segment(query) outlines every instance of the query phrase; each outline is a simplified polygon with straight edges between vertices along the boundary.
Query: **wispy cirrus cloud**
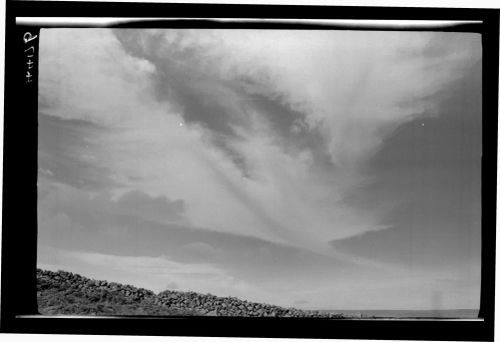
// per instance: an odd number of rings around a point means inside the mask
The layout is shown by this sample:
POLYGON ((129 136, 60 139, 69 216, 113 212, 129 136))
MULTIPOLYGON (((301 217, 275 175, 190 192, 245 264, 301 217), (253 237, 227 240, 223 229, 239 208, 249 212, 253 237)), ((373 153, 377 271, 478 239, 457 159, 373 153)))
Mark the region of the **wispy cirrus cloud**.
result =
MULTIPOLYGON (((455 49, 457 43, 473 46, 473 42, 452 40, 448 50, 441 51, 439 58, 424 59, 419 56, 433 37, 433 33, 304 31, 294 32, 271 31, 177 30, 46 30, 41 53, 45 65, 41 69, 42 90, 40 97, 43 111, 62 118, 87 120, 106 127, 111 131, 100 135, 97 151, 102 157, 99 163, 112 171, 114 179, 128 187, 156 195, 169 194, 186 202, 186 215, 196 225, 216 230, 236 232, 312 249, 328 249, 326 241, 384 228, 377 221, 377 214, 350 207, 342 201, 344 196, 367 180, 361 165, 378 147, 390 130, 422 112, 426 97, 454 78, 455 70, 477 57, 465 49, 455 49), (277 119, 271 108, 255 105, 266 101, 281 109, 283 119, 277 119), (304 137, 317 144, 300 144, 304 137), (64 36, 79 36, 69 43, 64 36), (329 163, 317 162, 319 154, 329 163), (75 63, 82 64, 81 68, 70 70, 75 63), (59 77, 71 71, 72 77, 59 77)), ((74 154, 83 157, 81 150, 74 154)))

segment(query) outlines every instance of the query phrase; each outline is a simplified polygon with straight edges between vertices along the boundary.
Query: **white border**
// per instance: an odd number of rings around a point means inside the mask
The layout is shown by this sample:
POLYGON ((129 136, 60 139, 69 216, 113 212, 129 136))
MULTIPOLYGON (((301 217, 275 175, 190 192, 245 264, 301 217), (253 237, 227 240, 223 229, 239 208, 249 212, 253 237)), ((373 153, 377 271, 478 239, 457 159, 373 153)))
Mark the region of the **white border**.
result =
POLYGON ((137 22, 160 21, 166 21, 173 20, 177 21, 198 20, 206 20, 214 22, 227 23, 235 22, 240 23, 269 23, 292 24, 310 24, 339 27, 374 28, 424 28, 433 29, 451 27, 463 24, 472 24, 479 25, 483 21, 476 21, 464 20, 460 21, 432 20, 382 20, 330 19, 326 20, 318 19, 256 19, 246 18, 242 19, 238 18, 204 18, 186 17, 174 18, 170 17, 146 18, 140 18, 128 17, 124 18, 102 17, 16 17, 16 24, 21 25, 48 26, 103 26, 120 24, 137 22))
MULTIPOLYGON (((266 4, 299 5, 325 5, 348 6, 395 7, 460 8, 483 8, 496 9, 500 8, 500 1, 496 0, 422 0, 418 1, 400 0, 283 0, 266 1, 262 0, 247 1, 242 0, 170 0, 171 3, 214 3, 237 4, 266 4)), ((237 342, 296 342, 296 339, 238 338, 186 337, 170 337, 118 336, 91 336, 95 342, 134 342, 139 341, 160 342, 222 342, 226 341, 237 342)), ((0 118, 0 217, 2 209, 3 149, 3 124, 4 92, 5 20, 5 1, 0 1, 0 80, 0 110, 2 114, 0 118)), ((33 334, 29 335, 7 334, 1 334, 2 341, 9 342, 31 341, 44 342, 63 342, 69 341, 85 342, 89 340, 90 335, 57 335, 33 334)), ((500 243, 500 235, 497 228, 496 244, 497 248, 496 255, 496 289, 495 308, 499 308, 500 304, 499 294, 500 290, 499 281, 500 279, 498 265, 500 265, 500 254, 498 250, 500 243)), ((497 172, 497 218, 498 216, 498 209, 500 186, 500 178, 497 172)), ((301 339, 302 342, 328 342, 334 340, 316 339, 301 339)), ((136 2, 132 0, 99 0, 109 2, 136 2)), ((166 2, 161 0, 143 1, 145 2, 155 3, 166 2)), ((500 159, 497 159, 497 170, 500 169, 500 159)), ((0 222, 0 253, 1 249, 1 220, 0 222)), ((358 340, 338 340, 345 342, 350 342, 358 340)), ((495 325, 495 331, 498 331, 499 326, 495 325)), ((498 130, 500 131, 500 119, 498 130)), ((77 0, 65 0, 69 1, 79 1, 77 0)), ((365 342, 370 340, 359 340, 365 342)), ((496 314, 498 320, 497 309, 496 314)))

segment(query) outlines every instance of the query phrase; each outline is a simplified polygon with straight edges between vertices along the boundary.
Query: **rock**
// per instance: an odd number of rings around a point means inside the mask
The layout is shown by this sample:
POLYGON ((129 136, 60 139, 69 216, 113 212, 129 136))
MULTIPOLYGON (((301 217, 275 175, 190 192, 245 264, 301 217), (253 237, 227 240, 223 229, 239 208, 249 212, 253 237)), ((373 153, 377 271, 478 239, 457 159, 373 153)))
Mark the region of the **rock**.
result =
MULTIPOLYGON (((233 297, 220 297, 210 294, 203 294, 192 292, 171 291, 167 290, 157 294, 149 290, 102 280, 94 280, 69 272, 62 271, 54 272, 37 269, 37 288, 39 293, 47 290, 64 292, 68 294, 73 293, 80 298, 86 298, 96 303, 102 303, 108 301, 112 298, 121 298, 117 301, 129 304, 138 303, 138 312, 148 314, 147 308, 139 306, 144 302, 148 306, 155 305, 162 308, 176 308, 183 311, 187 310, 197 315, 216 316, 279 317, 314 317, 343 318, 341 314, 325 313, 317 311, 304 311, 293 308, 284 308, 263 303, 255 303, 233 297)), ((108 306, 100 308, 97 312, 118 312, 112 308, 108 306)), ((51 309, 46 312, 57 312, 62 309, 51 309)), ((89 308, 85 308, 86 312, 96 312, 89 308)), ((156 308, 154 312, 160 312, 161 308, 156 308)), ((84 314, 84 307, 79 311, 84 314)))

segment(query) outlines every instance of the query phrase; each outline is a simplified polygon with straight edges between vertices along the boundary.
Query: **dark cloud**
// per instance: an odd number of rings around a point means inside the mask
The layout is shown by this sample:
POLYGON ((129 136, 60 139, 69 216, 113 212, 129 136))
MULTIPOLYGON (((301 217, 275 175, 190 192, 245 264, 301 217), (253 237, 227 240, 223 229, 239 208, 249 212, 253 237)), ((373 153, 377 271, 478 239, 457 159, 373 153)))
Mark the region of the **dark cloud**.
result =
POLYGON ((262 86, 253 81, 235 75, 234 80, 223 79, 203 68, 203 58, 206 54, 202 45, 182 44, 186 38, 182 32, 170 32, 171 39, 166 43, 163 35, 158 33, 116 30, 115 34, 125 50, 133 56, 144 58, 155 65, 157 70, 154 79, 156 96, 161 101, 168 101, 179 108, 187 124, 197 125, 205 129, 208 139, 212 145, 224 152, 245 177, 252 178, 251 168, 247 164, 246 157, 233 147, 233 142, 241 142, 243 138, 237 131, 241 129, 246 132, 251 132, 252 126, 250 112, 259 114, 265 121, 269 122, 273 131, 274 142, 282 148, 284 152, 293 155, 305 150, 310 151, 318 168, 329 169, 333 167, 326 140, 318 127, 309 127, 304 124, 306 115, 283 104, 283 99, 263 91, 262 86))
POLYGON ((276 134, 274 135, 275 141, 285 152, 293 156, 305 150, 310 151, 314 159, 315 167, 324 170, 331 170, 334 166, 328 150, 328 143, 318 127, 311 127, 305 123, 306 115, 302 112, 293 109, 288 106, 283 104, 279 98, 272 98, 263 94, 255 93, 251 93, 248 95, 252 102, 252 106, 258 110, 271 124, 276 134))
POLYGON ((166 100, 178 106, 188 124, 198 124, 209 130, 226 137, 235 137, 233 126, 240 124, 245 117, 244 111, 239 104, 230 100, 238 97, 238 92, 233 89, 235 84, 217 77, 209 72, 204 71, 202 67, 202 57, 205 53, 201 47, 191 46, 187 47, 182 43, 185 38, 183 31, 169 31, 168 38, 171 40, 166 40, 165 35, 151 31, 115 30, 115 35, 127 53, 137 57, 145 59, 155 65, 157 71, 153 80, 155 87, 154 91, 158 100, 162 101, 166 100))
MULTIPOLYGON (((288 246, 268 242, 260 239, 198 228, 182 223, 169 223, 150 220, 144 211, 129 213, 117 205, 120 200, 131 195, 125 195, 117 202, 106 196, 93 197, 82 194, 80 190, 57 191, 52 187, 39 202, 39 243, 46 248, 62 248, 66 250, 91 252, 121 256, 154 257, 165 255, 171 260, 183 263, 211 263, 229 271, 242 279, 252 282, 270 281, 282 277, 304 281, 325 276, 325 270, 345 275, 354 274, 362 268, 349 262, 288 246)), ((139 198, 143 199, 138 208, 159 199, 141 194, 134 194, 134 203, 139 198)), ((177 203, 161 199, 162 207, 167 203, 177 203)))
MULTIPOLYGON (((112 227, 128 221, 135 222, 142 220, 164 223, 180 222, 183 218, 184 204, 183 200, 171 200, 164 196, 152 196, 137 190, 126 192, 116 200, 112 199, 109 193, 103 192, 96 195, 90 192, 85 192, 75 188, 49 182, 39 182, 38 189, 38 206, 39 214, 49 218, 58 215, 63 215, 69 218, 76 227, 83 227, 89 236, 103 230, 108 226, 112 227)), ((73 230, 74 226, 67 229, 73 230)))
POLYGON ((241 135, 237 133, 236 128, 249 127, 249 119, 246 112, 244 100, 242 96, 238 93, 229 85, 223 84, 227 82, 216 80, 197 80, 193 82, 186 82, 185 76, 181 73, 178 79, 169 75, 160 80, 158 88, 163 89, 167 87, 171 87, 171 93, 169 99, 179 106, 183 114, 183 118, 188 125, 196 125, 203 128, 206 134, 205 138, 214 146, 224 152, 225 154, 241 172, 246 177, 251 177, 251 171, 248 166, 245 156, 240 153, 233 147, 232 143, 236 141, 241 141, 244 139, 241 135), (242 103, 237 104, 227 100, 233 98, 238 98, 242 103), (205 82, 205 86, 201 85, 205 82))
POLYGON ((147 60, 156 66, 157 71, 153 80, 155 95, 159 101, 167 101, 181 112, 187 125, 197 125, 205 129, 206 137, 213 145, 224 152, 245 177, 249 177, 244 156, 231 147, 230 140, 243 139, 235 132, 235 127, 240 127, 248 125, 248 118, 245 109, 246 104, 238 88, 242 87, 234 82, 220 79, 202 70, 200 58, 204 55, 202 49, 182 46, 183 34, 179 31, 171 34, 172 39, 168 44, 163 40, 164 35, 159 33, 122 30, 114 30, 115 34, 125 50, 132 55, 147 60))
POLYGON ((401 126, 387 139, 378 154, 374 156, 366 172, 371 175, 373 182, 345 199, 350 203, 360 208, 385 212, 381 224, 394 227, 332 242, 336 249, 347 253, 390 263, 404 264, 410 267, 445 268, 458 267, 467 263, 480 264, 481 214, 481 150, 482 146, 481 119, 481 67, 479 63, 464 71, 464 75, 432 99, 436 105, 436 112, 428 112, 424 117, 401 126))
POLYGON ((135 215, 151 220, 156 220, 161 222, 163 220, 177 220, 181 218, 184 211, 184 202, 180 200, 170 200, 164 196, 153 197, 143 192, 137 190, 133 190, 125 193, 116 201, 116 205, 122 212, 132 216, 135 215))
POLYGON ((94 140, 97 135, 106 131, 103 127, 86 121, 73 119, 63 119, 45 114, 41 112, 38 116, 38 155, 39 177, 45 177, 82 189, 109 189, 119 185, 117 181, 112 178, 112 171, 103 166, 99 162, 99 147, 94 140))

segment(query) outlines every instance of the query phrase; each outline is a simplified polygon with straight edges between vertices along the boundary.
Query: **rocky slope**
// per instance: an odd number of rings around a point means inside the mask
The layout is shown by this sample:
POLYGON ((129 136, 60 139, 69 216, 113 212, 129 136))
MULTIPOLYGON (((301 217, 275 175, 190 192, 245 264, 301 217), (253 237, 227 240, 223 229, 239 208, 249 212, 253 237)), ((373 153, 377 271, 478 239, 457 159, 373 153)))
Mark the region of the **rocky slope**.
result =
POLYGON ((288 317, 308 317, 343 318, 343 315, 313 311, 308 311, 281 307, 267 304, 251 302, 232 297, 220 297, 209 294, 202 294, 194 292, 166 291, 156 294, 152 291, 128 285, 124 285, 103 280, 94 280, 73 273, 62 271, 55 272, 37 269, 38 301, 40 314, 52 315, 56 314, 87 315, 116 315, 213 316, 288 317))

